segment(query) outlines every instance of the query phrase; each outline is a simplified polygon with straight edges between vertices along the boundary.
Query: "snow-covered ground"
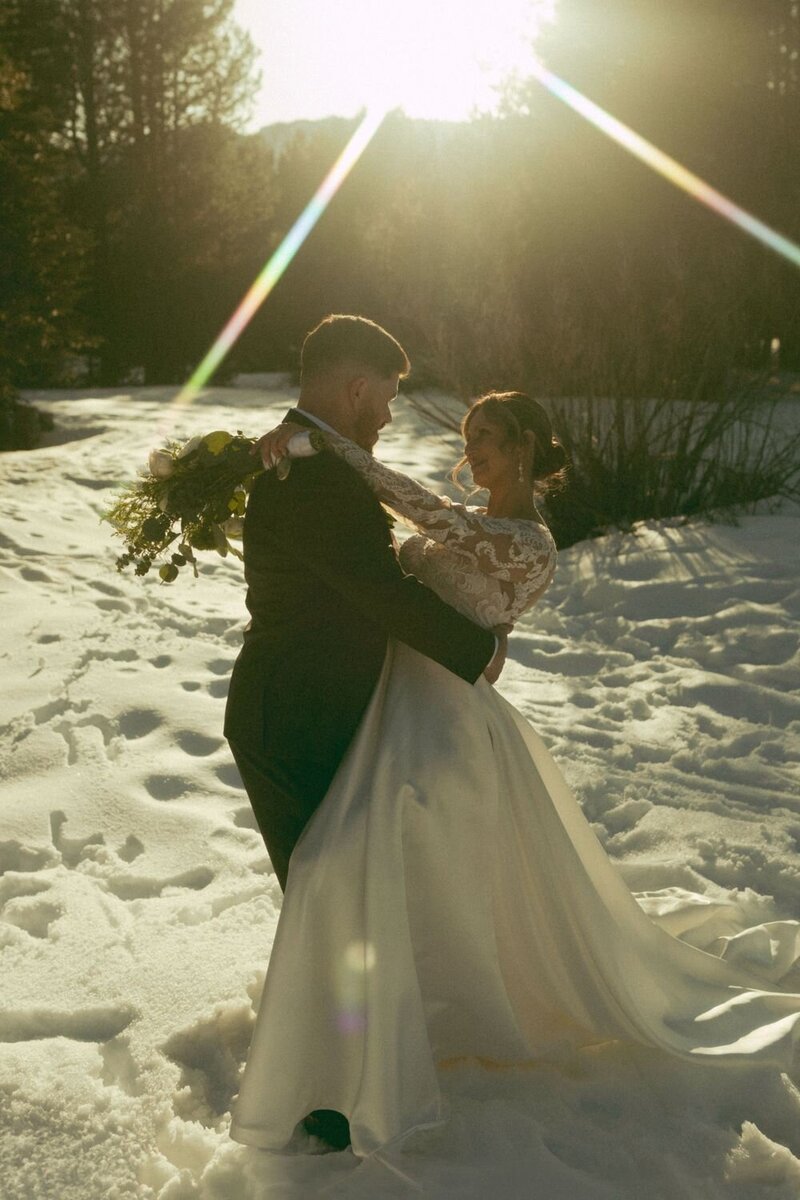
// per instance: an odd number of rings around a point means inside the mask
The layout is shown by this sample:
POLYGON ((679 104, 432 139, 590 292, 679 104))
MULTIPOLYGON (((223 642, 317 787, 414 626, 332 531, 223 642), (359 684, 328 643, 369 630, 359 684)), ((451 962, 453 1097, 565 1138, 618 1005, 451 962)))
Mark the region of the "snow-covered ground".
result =
MULTIPOLYGON (((217 389, 175 416, 165 391, 30 394, 57 418, 51 446, 0 456, 4 520, 0 534, 2 806, 0 820, 0 1194, 7 1200, 159 1200, 427 1196, 440 1200, 718 1200, 797 1200, 800 1184, 800 1077, 686 1064, 641 1047, 611 1045, 587 1054, 580 1070, 567 1076, 551 1066, 514 1074, 462 1068, 446 1080, 453 1116, 447 1129, 415 1138, 403 1154, 359 1163, 351 1154, 272 1156, 232 1143, 225 1134, 282 899, 222 734, 224 698, 246 615, 239 563, 208 557, 196 582, 184 574, 173 587, 115 573, 116 543, 98 515, 159 441, 223 427, 255 434, 270 426, 296 395, 273 379, 271 390, 217 389)), ((673 887, 729 898, 746 923, 800 915, 800 554, 800 512, 786 509, 728 525, 655 523, 566 550, 546 599, 518 627, 500 687, 543 734, 633 891, 673 887)), ((381 442, 381 456, 439 488, 456 454, 403 406, 381 442)))

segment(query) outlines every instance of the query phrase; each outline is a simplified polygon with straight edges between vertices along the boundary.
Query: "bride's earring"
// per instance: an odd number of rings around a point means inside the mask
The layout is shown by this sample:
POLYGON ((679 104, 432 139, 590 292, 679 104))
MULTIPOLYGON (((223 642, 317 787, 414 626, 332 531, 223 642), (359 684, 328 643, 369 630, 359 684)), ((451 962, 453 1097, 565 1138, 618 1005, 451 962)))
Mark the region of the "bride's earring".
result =
POLYGON ((522 457, 520 457, 519 462, 519 482, 523 484, 526 483, 526 477, 522 457))

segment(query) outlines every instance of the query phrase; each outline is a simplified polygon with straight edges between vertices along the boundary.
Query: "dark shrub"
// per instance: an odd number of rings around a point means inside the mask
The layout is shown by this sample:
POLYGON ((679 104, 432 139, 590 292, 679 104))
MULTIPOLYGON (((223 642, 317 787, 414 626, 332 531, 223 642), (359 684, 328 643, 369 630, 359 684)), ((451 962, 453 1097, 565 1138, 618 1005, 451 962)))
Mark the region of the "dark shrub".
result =
POLYGON ((19 399, 13 389, 8 385, 0 384, 0 451, 21 450, 33 449, 40 444, 42 433, 53 429, 53 420, 50 415, 19 399))

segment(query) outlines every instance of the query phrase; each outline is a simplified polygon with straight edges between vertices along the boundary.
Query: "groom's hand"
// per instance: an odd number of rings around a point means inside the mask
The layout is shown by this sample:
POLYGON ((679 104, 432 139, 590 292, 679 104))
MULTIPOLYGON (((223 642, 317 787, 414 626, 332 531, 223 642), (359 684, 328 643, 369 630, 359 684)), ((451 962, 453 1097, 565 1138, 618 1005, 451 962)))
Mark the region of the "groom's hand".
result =
POLYGON ((494 684, 500 676, 506 660, 508 636, 509 627, 503 626, 494 630, 498 640, 498 646, 495 654, 483 672, 484 676, 490 684, 494 684))

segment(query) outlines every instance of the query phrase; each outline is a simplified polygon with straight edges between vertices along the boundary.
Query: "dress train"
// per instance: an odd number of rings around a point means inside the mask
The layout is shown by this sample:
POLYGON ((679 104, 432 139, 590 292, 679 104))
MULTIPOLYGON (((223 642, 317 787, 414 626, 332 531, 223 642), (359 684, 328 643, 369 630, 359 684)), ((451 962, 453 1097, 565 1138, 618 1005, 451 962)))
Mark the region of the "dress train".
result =
POLYGON ((438 1073, 455 1060, 475 1058, 511 1065, 535 1061, 568 1062, 584 1048, 611 1040, 637 1041, 687 1060, 792 1069, 800 1021, 800 995, 777 987, 800 953, 800 922, 771 922, 713 942, 714 954, 676 937, 725 907, 697 895, 676 906, 676 888, 635 897, 605 852, 545 745, 521 715, 482 678, 473 687, 401 642, 390 642, 383 671, 365 716, 327 795, 293 852, 283 906, 231 1129, 233 1139, 267 1150, 284 1149, 302 1117, 315 1108, 337 1109, 350 1119, 353 1151, 362 1156, 445 1117, 438 1073))

